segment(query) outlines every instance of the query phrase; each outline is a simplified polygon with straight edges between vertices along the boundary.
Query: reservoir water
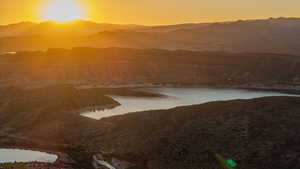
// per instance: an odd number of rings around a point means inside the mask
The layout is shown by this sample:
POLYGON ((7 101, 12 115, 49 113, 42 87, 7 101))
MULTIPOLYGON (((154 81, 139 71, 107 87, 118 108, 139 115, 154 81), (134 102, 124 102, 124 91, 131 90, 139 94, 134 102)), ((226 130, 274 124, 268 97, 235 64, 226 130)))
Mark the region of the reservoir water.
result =
POLYGON ((27 150, 13 149, 0 149, 0 163, 4 163, 23 162, 43 162, 52 163, 56 161, 57 157, 57 155, 47 153, 43 152, 27 150))
POLYGON ((271 96, 298 96, 300 95, 287 94, 274 91, 257 91, 253 90, 233 89, 227 89, 205 88, 148 88, 142 90, 158 93, 168 96, 160 98, 138 97, 132 97, 114 96, 110 96, 122 105, 112 109, 100 110, 84 112, 82 114, 83 116, 95 119, 101 119, 107 117, 124 114, 132 112, 145 111, 150 110, 167 109, 182 106, 204 103, 214 101, 221 101, 239 99, 247 99, 264 97, 271 96))

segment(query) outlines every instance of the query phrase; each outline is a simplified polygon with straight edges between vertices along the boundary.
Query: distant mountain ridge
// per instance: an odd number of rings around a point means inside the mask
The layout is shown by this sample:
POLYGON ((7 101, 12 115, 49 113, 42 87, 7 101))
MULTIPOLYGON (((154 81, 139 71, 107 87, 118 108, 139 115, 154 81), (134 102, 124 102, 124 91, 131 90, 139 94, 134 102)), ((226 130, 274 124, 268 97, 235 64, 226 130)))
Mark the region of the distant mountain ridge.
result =
POLYGON ((101 23, 97 23, 89 21, 82 20, 78 20, 76 21, 65 23, 60 23, 52 21, 48 21, 39 23, 27 22, 22 22, 14 24, 0 26, 0 37, 6 37, 23 36, 38 35, 42 35, 54 33, 78 33, 81 35, 85 35, 94 34, 101 31, 125 29, 134 29, 142 26, 134 25, 121 25, 115 24, 101 23))
POLYGON ((89 47, 119 47, 142 48, 158 48, 176 50, 176 49, 206 51, 252 52, 300 54, 300 18, 271 18, 262 20, 241 20, 233 22, 205 23, 196 23, 172 25, 153 26, 133 25, 124 25, 100 23, 96 23, 87 21, 75 21, 67 24, 51 22, 51 21, 39 23, 24 22, 22 23, 4 26, 0 26, 0 52, 16 51, 23 50, 46 50, 49 48, 69 48, 82 46, 89 47))

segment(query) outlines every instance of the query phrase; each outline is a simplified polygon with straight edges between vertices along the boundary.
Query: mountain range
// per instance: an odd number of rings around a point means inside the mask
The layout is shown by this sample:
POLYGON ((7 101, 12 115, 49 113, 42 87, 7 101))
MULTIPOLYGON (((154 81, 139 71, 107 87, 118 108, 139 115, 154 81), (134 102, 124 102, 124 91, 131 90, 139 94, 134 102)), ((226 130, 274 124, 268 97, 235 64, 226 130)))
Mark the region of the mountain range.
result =
POLYGON ((26 22, 0 26, 0 53, 27 50, 46 50, 50 48, 96 47, 114 47, 147 48, 156 48, 174 50, 182 49, 185 50, 208 51, 248 52, 300 54, 300 18, 270 18, 261 20, 242 20, 230 22, 206 23, 193 23, 173 25, 150 26, 138 25, 125 25, 101 23, 96 23, 88 21, 75 21, 68 23, 58 23, 50 21, 40 23, 26 22))

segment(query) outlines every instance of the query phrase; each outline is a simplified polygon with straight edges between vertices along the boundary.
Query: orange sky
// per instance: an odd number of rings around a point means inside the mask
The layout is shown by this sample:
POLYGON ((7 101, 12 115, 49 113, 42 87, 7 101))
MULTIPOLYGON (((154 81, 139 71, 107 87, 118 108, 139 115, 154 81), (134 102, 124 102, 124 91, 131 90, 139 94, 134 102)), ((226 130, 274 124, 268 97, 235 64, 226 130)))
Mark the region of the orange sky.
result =
MULTIPOLYGON (((282 16, 287 17, 300 17, 300 11, 298 8, 300 5, 300 0, 74 0, 81 4, 82 7, 86 13, 85 19, 91 20, 97 22, 117 23, 128 24, 142 24, 147 25, 170 24, 193 22, 207 22, 224 21, 242 19, 250 19, 274 17, 278 17, 282 16)), ((42 17, 45 6, 50 0, 0 0, 0 24, 6 24, 24 21, 34 21, 36 22, 43 21, 42 17)))

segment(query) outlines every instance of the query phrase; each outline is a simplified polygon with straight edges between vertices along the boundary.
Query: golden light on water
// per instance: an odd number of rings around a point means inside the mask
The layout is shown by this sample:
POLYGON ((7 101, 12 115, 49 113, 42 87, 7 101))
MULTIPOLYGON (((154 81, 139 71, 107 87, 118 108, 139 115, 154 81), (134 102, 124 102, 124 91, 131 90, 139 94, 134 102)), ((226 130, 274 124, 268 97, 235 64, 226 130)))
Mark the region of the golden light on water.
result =
POLYGON ((80 19, 84 19, 85 15, 84 11, 83 6, 74 0, 51 0, 45 7, 43 13, 43 19, 46 20, 50 20, 60 22, 67 22, 80 19))

